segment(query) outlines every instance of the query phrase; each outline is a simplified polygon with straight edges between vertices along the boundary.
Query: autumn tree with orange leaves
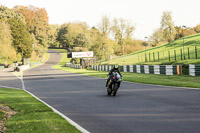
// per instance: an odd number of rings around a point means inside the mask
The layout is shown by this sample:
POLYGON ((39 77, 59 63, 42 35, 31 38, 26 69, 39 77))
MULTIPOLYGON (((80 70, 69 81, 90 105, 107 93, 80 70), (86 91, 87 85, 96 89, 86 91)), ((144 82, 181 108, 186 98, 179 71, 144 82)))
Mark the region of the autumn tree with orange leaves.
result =
POLYGON ((16 6, 15 5, 14 10, 22 14, 25 18, 27 26, 27 28, 29 32, 32 36, 31 35, 33 42, 33 50, 41 57, 47 48, 49 43, 49 38, 51 34, 50 29, 48 22, 48 15, 45 9, 43 8, 39 8, 32 6, 27 6, 29 7, 23 6, 16 6))

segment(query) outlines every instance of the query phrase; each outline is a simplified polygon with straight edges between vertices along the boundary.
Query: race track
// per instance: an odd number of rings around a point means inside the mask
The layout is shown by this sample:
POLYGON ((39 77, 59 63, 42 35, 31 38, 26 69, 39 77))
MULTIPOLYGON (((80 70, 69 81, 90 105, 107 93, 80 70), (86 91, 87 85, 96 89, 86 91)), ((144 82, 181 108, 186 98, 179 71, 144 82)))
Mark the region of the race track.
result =
POLYGON ((105 88, 105 79, 97 78, 53 69, 52 66, 58 63, 62 56, 62 55, 52 51, 50 51, 50 59, 43 65, 24 72, 24 81, 26 90, 32 93, 77 123, 84 128, 92 133, 196 133, 200 132, 200 90, 182 88, 159 86, 122 82, 120 89, 115 97, 107 96, 105 88))

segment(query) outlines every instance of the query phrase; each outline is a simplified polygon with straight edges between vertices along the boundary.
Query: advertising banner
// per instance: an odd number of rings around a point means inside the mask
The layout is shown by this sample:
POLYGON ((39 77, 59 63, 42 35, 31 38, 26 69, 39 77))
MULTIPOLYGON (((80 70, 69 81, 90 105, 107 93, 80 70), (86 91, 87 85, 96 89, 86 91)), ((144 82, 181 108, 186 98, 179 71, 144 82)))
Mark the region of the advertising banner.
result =
POLYGON ((87 52, 72 52, 72 58, 78 58, 89 57, 93 57, 93 51, 89 51, 87 52))

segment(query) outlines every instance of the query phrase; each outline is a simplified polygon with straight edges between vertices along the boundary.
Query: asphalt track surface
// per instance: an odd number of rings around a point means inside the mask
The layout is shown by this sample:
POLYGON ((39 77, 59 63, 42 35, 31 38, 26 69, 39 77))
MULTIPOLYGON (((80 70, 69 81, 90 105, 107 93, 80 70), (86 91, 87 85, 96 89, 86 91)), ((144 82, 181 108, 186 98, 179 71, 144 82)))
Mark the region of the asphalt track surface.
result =
POLYGON ((14 68, 7 68, 9 69, 4 69, 0 70, 0 88, 5 88, 3 87, 8 88, 15 88, 22 89, 22 84, 20 79, 19 79, 13 74, 12 73, 14 70, 14 68))
POLYGON ((51 52, 49 60, 44 65, 24 72, 24 80, 26 89, 77 123, 84 128, 92 133, 200 133, 200 90, 182 88, 158 86, 123 82, 120 89, 115 97, 111 96, 107 96, 105 88, 105 79, 98 78, 56 70, 51 67, 59 62, 62 54, 51 52))

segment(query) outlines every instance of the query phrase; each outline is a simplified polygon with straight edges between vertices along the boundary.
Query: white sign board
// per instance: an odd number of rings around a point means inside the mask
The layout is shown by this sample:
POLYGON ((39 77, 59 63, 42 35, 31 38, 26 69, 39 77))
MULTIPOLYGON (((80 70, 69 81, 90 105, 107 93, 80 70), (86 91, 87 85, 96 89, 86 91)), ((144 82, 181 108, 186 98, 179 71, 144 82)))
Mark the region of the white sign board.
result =
POLYGON ((93 57, 93 51, 89 51, 87 52, 72 52, 72 58, 76 58, 89 57, 93 57))

